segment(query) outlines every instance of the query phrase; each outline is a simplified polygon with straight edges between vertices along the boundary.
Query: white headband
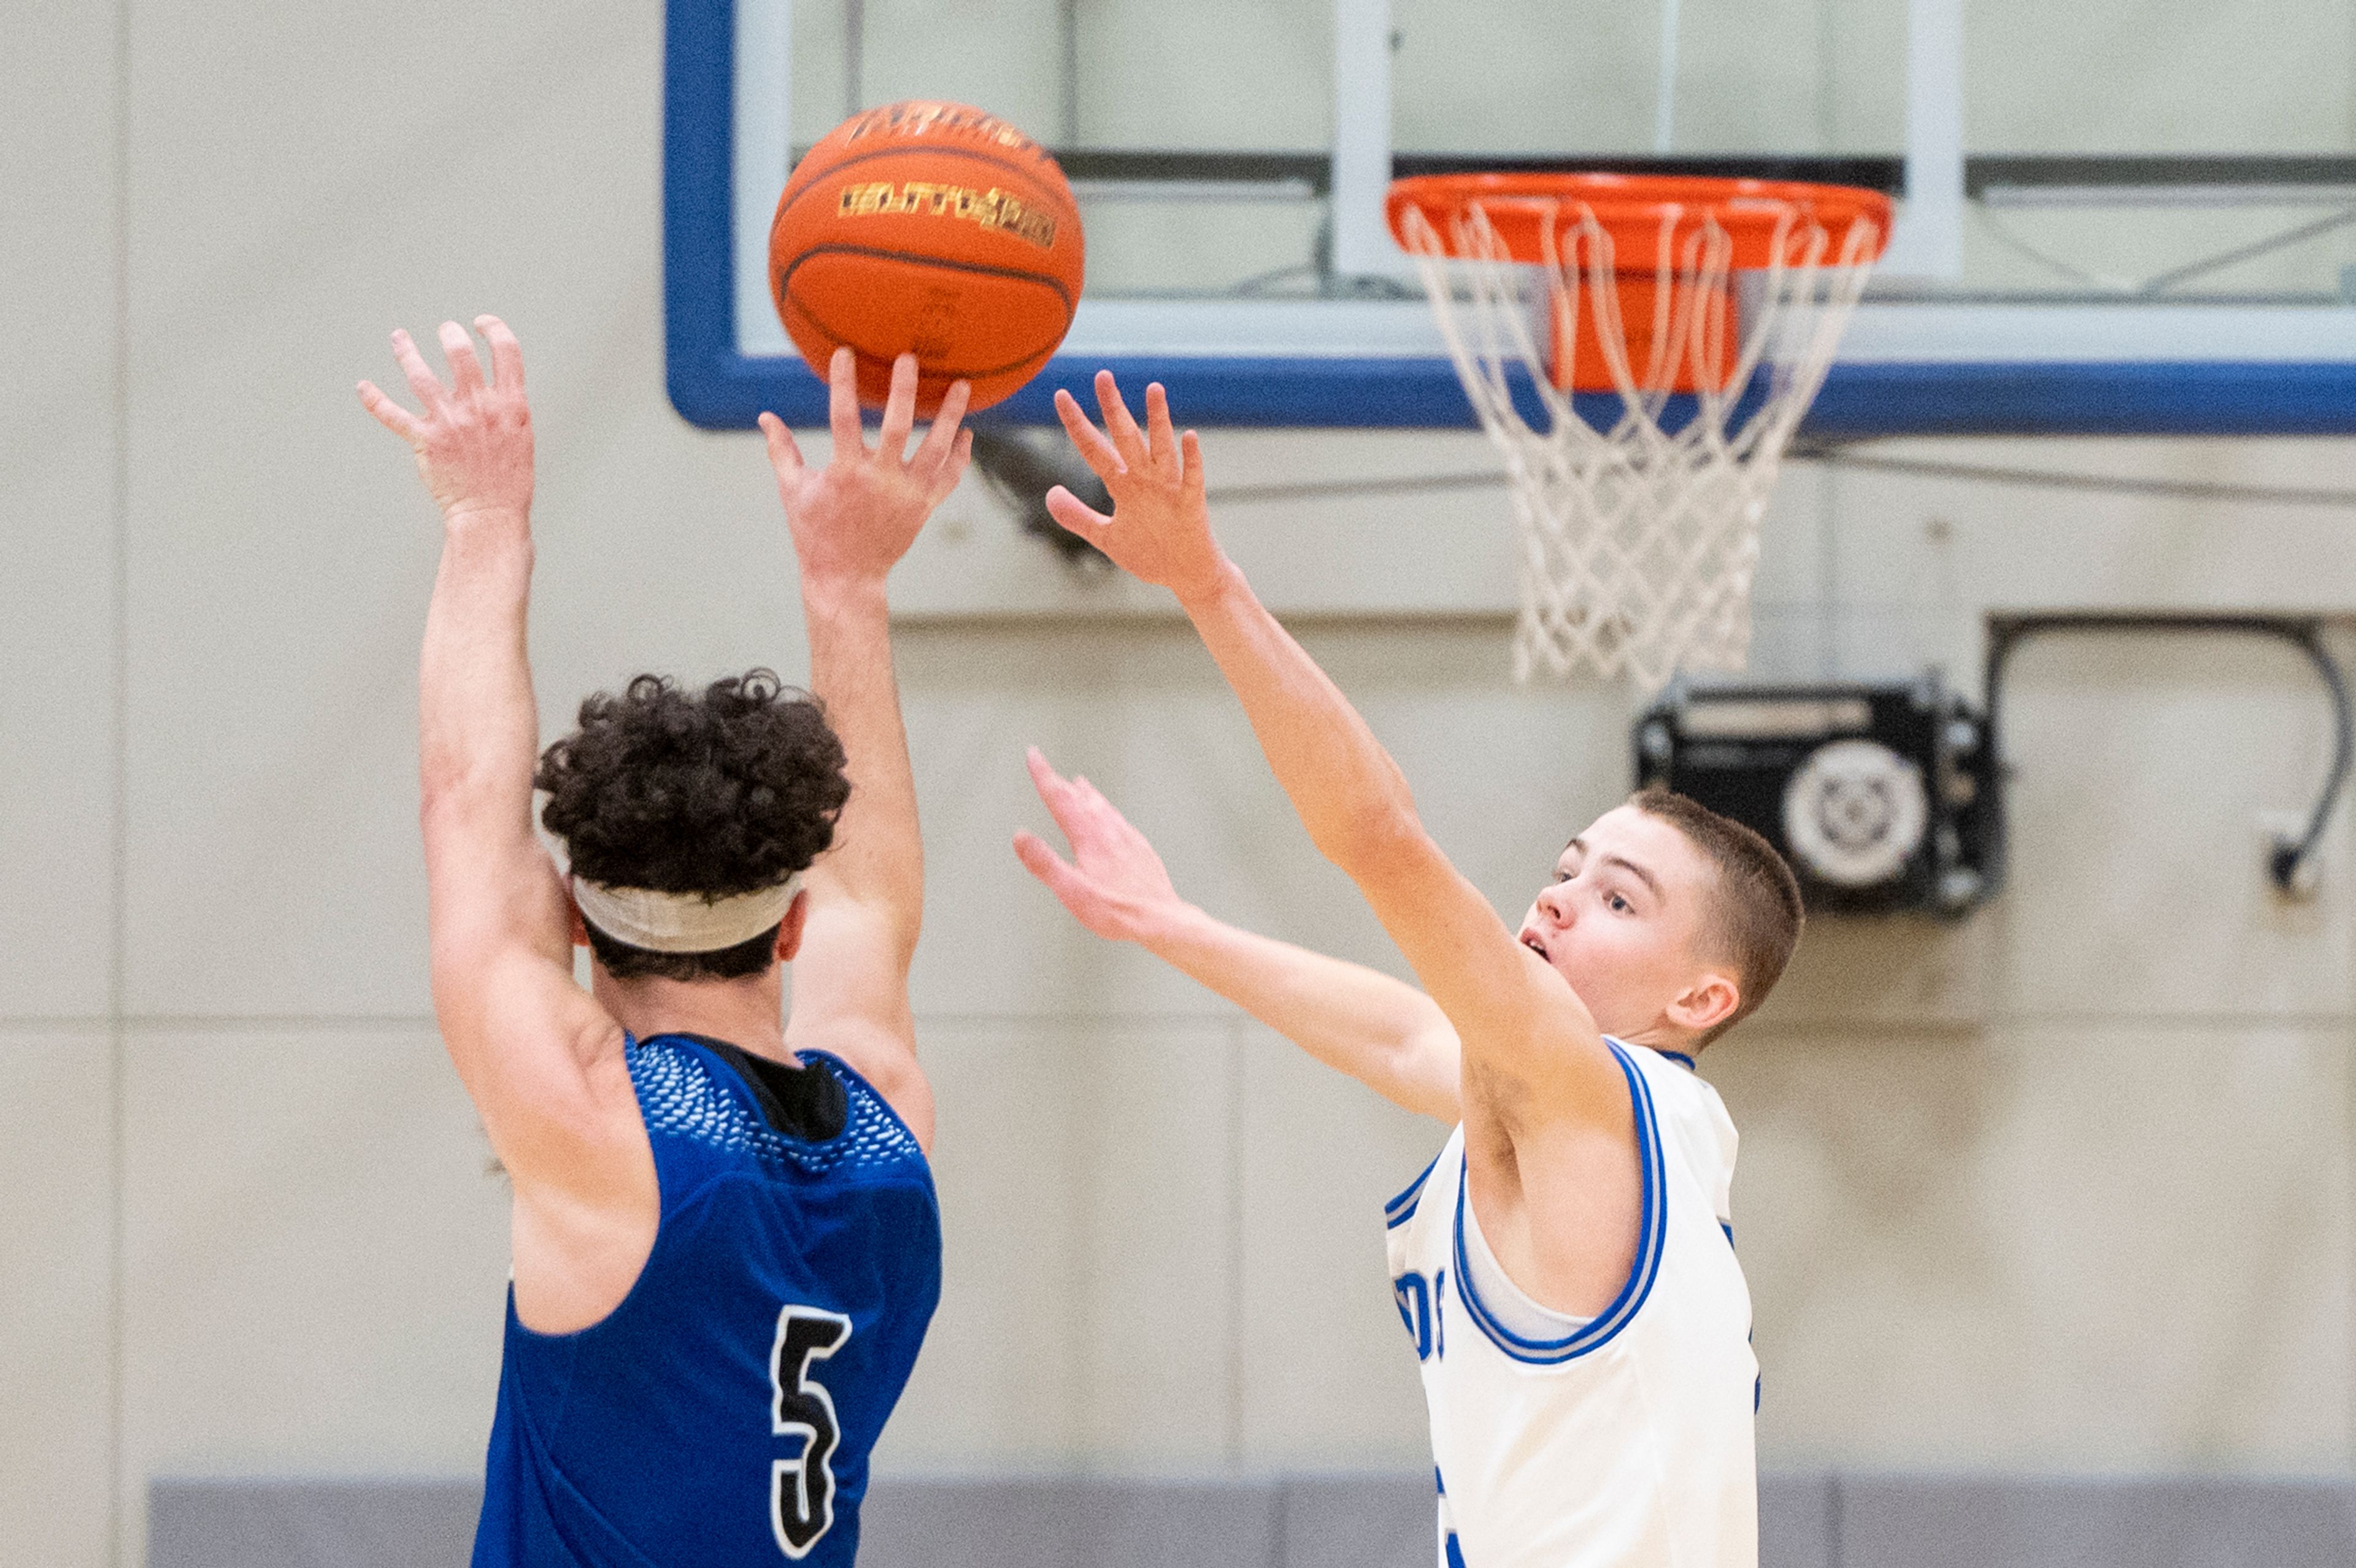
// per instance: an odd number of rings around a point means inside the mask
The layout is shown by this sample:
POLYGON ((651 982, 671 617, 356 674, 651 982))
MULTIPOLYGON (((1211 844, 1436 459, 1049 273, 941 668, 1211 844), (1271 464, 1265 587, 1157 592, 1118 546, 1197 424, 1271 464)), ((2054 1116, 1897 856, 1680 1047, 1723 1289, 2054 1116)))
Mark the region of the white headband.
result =
POLYGON ((799 873, 784 882, 744 894, 716 899, 637 888, 611 887, 574 876, 570 879, 573 897, 587 923, 616 941, 637 948, 673 955, 713 952, 742 944, 781 923, 802 882, 799 873))

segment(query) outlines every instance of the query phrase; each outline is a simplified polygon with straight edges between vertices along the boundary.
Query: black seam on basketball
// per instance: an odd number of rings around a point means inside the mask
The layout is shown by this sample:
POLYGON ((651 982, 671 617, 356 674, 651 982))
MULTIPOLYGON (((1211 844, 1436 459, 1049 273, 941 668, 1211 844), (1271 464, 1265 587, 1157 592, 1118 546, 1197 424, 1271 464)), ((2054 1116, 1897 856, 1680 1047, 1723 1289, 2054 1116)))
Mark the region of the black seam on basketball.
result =
MULTIPOLYGON (((884 158, 915 153, 965 158, 1001 168, 1017 175, 1026 175, 1023 170, 991 155, 965 148, 900 146, 858 155, 827 165, 797 190, 790 181, 772 222, 771 233, 800 197, 830 175, 856 165, 884 158)), ((1068 207, 1076 221, 1076 202, 1068 195, 1068 187, 1060 194, 1045 180, 1036 182, 1068 207)))
MULTIPOLYGON (((920 368, 920 379, 980 381, 1033 367, 1033 375, 1054 357, 1056 343, 1017 360, 994 368, 927 369, 920 368)), ((796 302, 795 312, 807 319, 812 328, 839 346, 851 347, 856 357, 889 370, 896 357, 863 348, 821 321, 815 314, 796 302)))
POLYGON ((791 265, 776 275, 776 289, 780 298, 789 293, 792 275, 813 258, 828 255, 861 256, 1041 283, 1055 292, 1068 315, 1075 307, 1070 295, 1061 282, 1050 274, 870 247, 833 244, 814 247, 798 256, 791 265))
MULTIPOLYGON (((1060 335, 1056 340, 1032 353, 998 367, 969 369, 920 369, 922 376, 936 379, 978 380, 1011 373, 1035 363, 1043 368, 1044 360, 1051 358, 1061 341, 1060 335)), ((803 302, 781 288, 780 294, 788 307, 807 320, 812 328, 837 346, 851 347, 857 357, 889 367, 894 357, 862 348, 845 334, 831 327, 803 302)))

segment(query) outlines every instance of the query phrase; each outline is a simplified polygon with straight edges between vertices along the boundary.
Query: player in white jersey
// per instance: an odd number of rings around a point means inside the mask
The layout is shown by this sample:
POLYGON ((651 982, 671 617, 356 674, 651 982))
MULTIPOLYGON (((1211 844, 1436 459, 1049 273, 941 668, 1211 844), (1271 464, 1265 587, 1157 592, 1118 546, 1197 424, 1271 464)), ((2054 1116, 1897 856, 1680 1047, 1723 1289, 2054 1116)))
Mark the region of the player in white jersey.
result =
POLYGON ((1403 776, 1346 700, 1255 598, 1210 531, 1196 438, 1176 438, 1161 388, 1149 388, 1143 428, 1100 373, 1101 432, 1062 393, 1063 422, 1116 503, 1106 517, 1059 488, 1047 497, 1057 520, 1141 580, 1172 589, 1243 704, 1269 762, 1319 850, 1355 881, 1424 987, 1222 924, 1180 900, 1153 848, 1084 780, 1064 780, 1033 751, 1033 780, 1073 849, 1069 863, 1031 834, 1016 837, 1021 859, 1095 933, 1139 943, 1395 1102, 1456 1125, 1434 1165, 1387 1207, 1395 1296, 1421 1363, 1440 1492, 1440 1563, 1478 1568, 1754 1568, 1757 1558, 1751 1307, 1728 1225, 1736 1133, 1716 1093, 1692 1073, 1692 1056, 1763 1000, 1797 940, 1802 911, 1792 873, 1763 838, 1679 796, 1646 791, 1572 837, 1516 932, 1451 864, 1422 828, 1403 776))

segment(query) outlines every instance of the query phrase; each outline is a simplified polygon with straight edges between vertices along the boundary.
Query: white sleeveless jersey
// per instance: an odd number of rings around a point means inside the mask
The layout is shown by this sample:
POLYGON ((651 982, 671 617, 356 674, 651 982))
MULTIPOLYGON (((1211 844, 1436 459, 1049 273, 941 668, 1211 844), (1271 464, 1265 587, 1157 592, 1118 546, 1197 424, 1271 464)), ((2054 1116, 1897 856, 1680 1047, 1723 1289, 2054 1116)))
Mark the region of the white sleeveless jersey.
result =
POLYGON ((1629 1079, 1643 1174, 1639 1247, 1630 1276, 1610 1307, 1593 1319, 1566 1317, 1528 1300, 1496 1264, 1464 1195, 1464 1132, 1460 1124, 1432 1168, 1386 1208, 1394 1296, 1421 1363, 1440 1493, 1440 1561, 1444 1568, 1756 1568, 1755 1360, 1750 1345, 1751 1305, 1727 1219, 1737 1134, 1718 1093, 1676 1058, 1609 1040, 1629 1079))

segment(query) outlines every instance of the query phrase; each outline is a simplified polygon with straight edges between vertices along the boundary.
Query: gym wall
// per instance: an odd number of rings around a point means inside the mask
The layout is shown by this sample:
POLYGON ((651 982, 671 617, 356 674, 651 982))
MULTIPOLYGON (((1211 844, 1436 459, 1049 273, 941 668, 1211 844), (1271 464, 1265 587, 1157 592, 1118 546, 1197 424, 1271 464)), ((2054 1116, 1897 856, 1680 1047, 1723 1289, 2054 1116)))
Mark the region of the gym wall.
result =
MULTIPOLYGON (((505 1267, 504 1193, 430 1021, 413 774, 414 657, 439 538, 404 454, 357 407, 351 382, 387 375, 386 329, 498 310, 524 339, 541 445, 534 655, 545 730, 631 672, 801 667, 792 563, 757 440, 691 431, 662 396, 658 8, 602 4, 530 15, 439 1, 399 9, 266 5, 52 8, 0 62, 10 373, 0 395, 0 1528, 12 1563, 142 1563, 149 1479, 159 1477, 470 1475, 491 1415, 505 1267)), ((1757 1307, 1762 1463, 1774 1469, 2349 1477, 2356 876, 2342 814, 2312 902, 2277 902, 2260 874, 2260 810, 2304 808, 2329 756, 2325 709, 2296 657, 2259 645, 2053 644, 2022 654, 2010 697, 2014 881, 1999 902, 1962 926, 1820 923, 1770 1008, 1704 1061, 1744 1131, 1736 1224, 1757 1307)), ((1419 1396, 1385 1282, 1376 1214, 1441 1140, 1138 955, 1086 937, 1013 861, 1008 835, 1044 823, 1021 767, 1026 741, 1097 782, 1158 841, 1187 896, 1240 923, 1396 968, 1373 921, 1301 839, 1211 664, 1174 619, 912 624, 898 653, 930 852, 930 913, 916 993, 938 1094, 948 1282, 932 1341, 878 1459, 880 1474, 1412 1472, 1427 1461, 1419 1396)), ((1799 467, 1770 521, 1755 668, 1769 677, 1975 671, 1985 612, 2044 607, 2356 608, 2341 511, 2114 496, 1799 467)), ((1627 787, 1625 694, 1509 685, 1503 615, 1306 617, 1301 632, 1397 752, 1441 842, 1504 908, 1521 908, 1564 839, 1627 787)), ((2275 485, 2356 485, 2345 443, 1912 443, 1913 456, 2275 485)), ((1213 475, 1345 476, 1375 448, 1404 472, 1484 462, 1478 438, 1213 432, 1213 475)), ((1286 539, 1298 579, 1353 571, 1350 503, 1238 506, 1224 520, 1241 554, 1286 539)), ((1505 498, 1475 490, 1419 500, 1432 550, 1492 549, 1505 498)))

